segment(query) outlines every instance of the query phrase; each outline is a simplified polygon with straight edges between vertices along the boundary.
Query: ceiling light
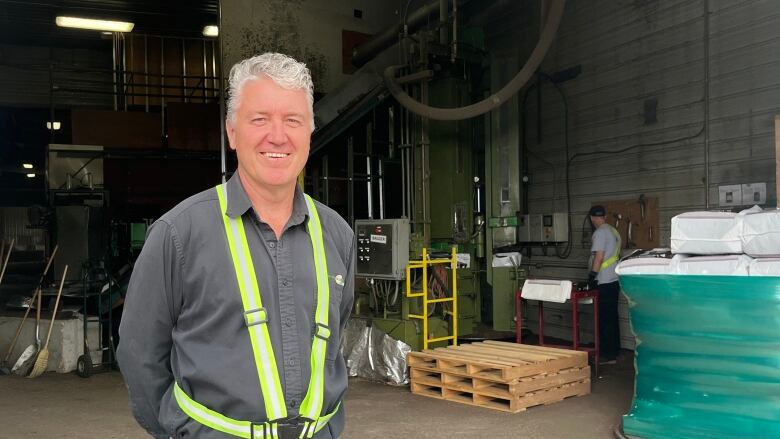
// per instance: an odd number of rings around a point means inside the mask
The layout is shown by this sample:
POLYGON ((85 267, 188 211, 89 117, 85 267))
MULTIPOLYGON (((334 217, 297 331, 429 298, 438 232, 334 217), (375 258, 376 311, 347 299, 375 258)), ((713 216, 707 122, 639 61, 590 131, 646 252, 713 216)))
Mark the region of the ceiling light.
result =
POLYGON ((25 175, 29 178, 33 178, 37 175, 34 173, 29 173, 25 175))
POLYGON ((117 21, 101 20, 73 17, 59 16, 56 19, 56 24, 61 27, 95 30, 101 31, 122 32, 131 32, 135 23, 117 21))
POLYGON ((51 122, 46 122, 46 127, 48 130, 52 130, 52 129, 56 131, 61 129, 61 122, 59 121, 54 121, 53 123, 51 122), (53 129, 52 127, 53 125, 53 129))
POLYGON ((202 32, 203 36, 210 37, 217 37, 219 33, 219 29, 218 26, 214 25, 209 25, 204 27, 202 32))
POLYGON ((23 168, 26 169, 33 169, 33 165, 29 163, 23 163, 23 168))

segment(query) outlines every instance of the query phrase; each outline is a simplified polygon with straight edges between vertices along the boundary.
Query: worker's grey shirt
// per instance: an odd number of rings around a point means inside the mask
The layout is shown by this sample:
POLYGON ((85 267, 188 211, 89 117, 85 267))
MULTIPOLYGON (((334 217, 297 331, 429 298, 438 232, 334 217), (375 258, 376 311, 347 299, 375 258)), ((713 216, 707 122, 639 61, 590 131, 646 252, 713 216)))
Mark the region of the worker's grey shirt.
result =
MULTIPOLYGON (((235 272, 227 243, 216 191, 212 188, 187 199, 154 223, 132 273, 120 328, 120 341, 117 358, 129 389, 132 410, 138 422, 154 437, 221 438, 231 437, 191 420, 179 407, 172 393, 174 379, 192 399, 232 419, 260 422, 267 420, 235 272)), ((312 247, 307 228, 308 213, 303 193, 296 188, 292 215, 278 241, 270 226, 256 214, 236 172, 227 184, 227 214, 232 217, 242 216, 263 303, 269 314, 268 326, 289 416, 296 416, 308 389, 310 373, 310 354, 315 325, 314 316, 317 292, 312 247)), ((354 274, 353 231, 335 211, 316 202, 322 226, 330 286, 329 323, 332 332, 327 345, 323 413, 329 413, 337 407, 347 387, 347 371, 340 350, 340 339, 353 302, 354 274), (341 286, 333 279, 340 274, 345 280, 341 286)), ((315 439, 338 438, 344 427, 344 405, 315 439)))
MULTIPOLYGON (((619 252, 621 245, 621 241, 615 233, 614 227, 608 223, 604 223, 593 233, 591 251, 594 256, 597 251, 604 251, 603 261, 605 261, 614 255, 617 250, 619 252)), ((617 261, 604 269, 600 269, 597 276, 597 280, 599 284, 604 284, 618 281, 618 277, 615 270, 617 265, 617 261)), ((591 259, 591 267, 592 265, 592 257, 591 259)))

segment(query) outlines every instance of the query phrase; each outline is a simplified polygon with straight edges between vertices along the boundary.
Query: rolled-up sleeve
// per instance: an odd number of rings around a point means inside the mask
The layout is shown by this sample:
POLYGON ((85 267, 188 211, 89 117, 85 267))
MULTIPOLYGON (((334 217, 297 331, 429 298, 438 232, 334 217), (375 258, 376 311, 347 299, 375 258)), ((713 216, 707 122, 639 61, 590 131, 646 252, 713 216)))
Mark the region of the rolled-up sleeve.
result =
POLYGON ((161 398, 173 381, 170 363, 172 343, 172 332, 176 319, 175 297, 180 297, 182 252, 175 230, 166 222, 158 221, 149 230, 145 244, 135 264, 130 280, 119 331, 120 341, 117 352, 117 359, 129 391, 132 411, 139 424, 154 437, 169 438, 169 433, 164 431, 158 420, 161 398))

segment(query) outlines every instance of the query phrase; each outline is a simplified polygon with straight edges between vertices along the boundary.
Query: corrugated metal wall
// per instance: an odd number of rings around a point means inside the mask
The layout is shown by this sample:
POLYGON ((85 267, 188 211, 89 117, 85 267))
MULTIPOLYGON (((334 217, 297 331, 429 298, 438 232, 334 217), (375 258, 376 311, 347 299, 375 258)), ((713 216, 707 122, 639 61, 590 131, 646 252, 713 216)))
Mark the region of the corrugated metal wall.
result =
POLYGON ((48 107, 50 102, 49 91, 52 83, 60 89, 55 95, 55 106, 77 107, 82 106, 107 108, 112 105, 113 99, 111 95, 112 62, 110 44, 107 50, 28 46, 0 44, 0 85, 0 105, 9 106, 38 107, 48 107), (53 65, 51 82, 49 67, 53 65))
MULTIPOLYGON (((568 99, 569 123, 569 155, 691 137, 687 140, 641 147, 622 154, 583 157, 571 163, 571 197, 575 249, 567 261, 539 254, 526 259, 534 277, 582 279, 587 275, 588 249, 581 244, 582 222, 590 204, 597 201, 635 198, 641 194, 659 198, 661 244, 669 246, 670 218, 680 212, 705 208, 705 138, 709 147, 709 188, 711 208, 718 208, 718 185, 766 182, 768 203, 775 204, 774 116, 780 112, 780 3, 772 0, 755 1, 697 0, 676 1, 642 0, 616 2, 611 0, 570 0, 552 53, 547 58, 542 70, 549 73, 580 65, 583 71, 577 78, 560 84, 568 99), (645 124, 644 101, 657 98, 657 122, 645 124), (705 64, 709 75, 709 107, 705 106, 705 64), (709 20, 705 20, 705 7, 709 8, 709 20), (705 112, 710 126, 705 128, 705 112)), ((532 213, 566 211, 565 156, 561 99, 550 84, 542 87, 542 122, 541 143, 536 142, 534 103, 529 104, 530 150, 555 165, 555 171, 537 158, 530 157, 531 179, 529 206, 532 213)), ((621 306, 623 345, 632 349, 625 303, 621 306)), ((560 328, 553 324, 549 334, 567 335, 568 315, 563 310, 560 328)))
POLYGON ((0 240, 4 240, 6 246, 13 238, 15 241, 14 248, 18 250, 44 250, 46 242, 46 234, 44 229, 34 229, 28 227, 29 222, 26 207, 4 207, 0 209, 0 240))

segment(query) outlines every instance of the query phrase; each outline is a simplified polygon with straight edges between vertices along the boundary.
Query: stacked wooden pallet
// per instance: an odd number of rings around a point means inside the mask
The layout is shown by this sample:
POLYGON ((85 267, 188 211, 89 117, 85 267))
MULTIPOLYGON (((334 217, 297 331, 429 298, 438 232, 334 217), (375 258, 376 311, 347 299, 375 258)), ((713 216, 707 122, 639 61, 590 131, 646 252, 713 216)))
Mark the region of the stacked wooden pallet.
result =
POLYGON ((558 402, 568 397, 590 394, 591 386, 587 352, 492 341, 481 342, 409 353, 407 360, 411 370, 411 391, 416 394, 515 413, 533 406, 558 402))

